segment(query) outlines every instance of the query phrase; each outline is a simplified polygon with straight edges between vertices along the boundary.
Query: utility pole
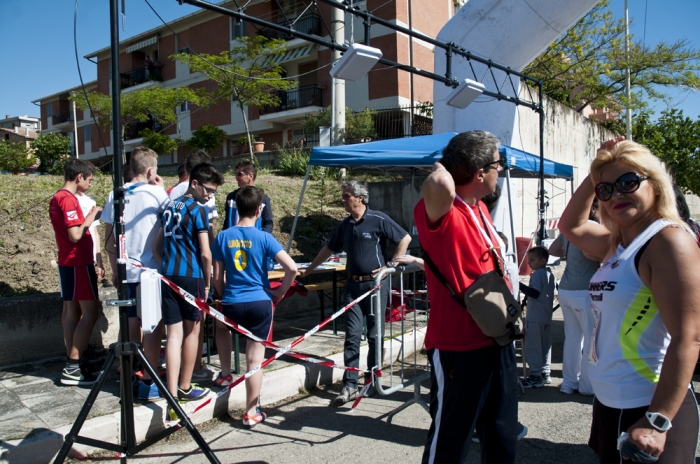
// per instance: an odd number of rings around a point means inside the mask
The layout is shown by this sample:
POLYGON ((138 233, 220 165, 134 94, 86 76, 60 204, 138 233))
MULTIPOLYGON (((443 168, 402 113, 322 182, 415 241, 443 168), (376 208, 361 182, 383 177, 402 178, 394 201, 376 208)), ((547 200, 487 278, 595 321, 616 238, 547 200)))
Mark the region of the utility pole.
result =
MULTIPOLYGON (((331 84, 332 88, 331 96, 332 100, 331 106, 332 116, 331 146, 343 145, 345 140, 345 81, 341 79, 336 79, 332 78, 331 84)), ((344 19, 344 11, 338 8, 332 8, 331 28, 333 36, 333 40, 337 43, 344 44, 345 40, 344 19)), ((332 53, 332 61, 335 62, 341 57, 341 52, 335 49, 332 53)))
POLYGON ((625 10, 625 32, 626 54, 627 59, 626 78, 626 95, 627 99, 626 120, 626 139, 632 141, 632 127, 631 98, 631 77, 629 64, 630 56, 629 26, 628 0, 625 0, 624 6, 625 10))

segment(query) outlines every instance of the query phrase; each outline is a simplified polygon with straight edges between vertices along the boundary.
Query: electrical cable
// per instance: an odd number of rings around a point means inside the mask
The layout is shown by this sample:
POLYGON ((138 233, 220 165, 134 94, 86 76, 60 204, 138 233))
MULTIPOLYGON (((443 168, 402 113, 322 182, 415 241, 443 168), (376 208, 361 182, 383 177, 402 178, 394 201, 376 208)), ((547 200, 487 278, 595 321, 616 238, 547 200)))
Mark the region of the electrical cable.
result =
POLYGON ((293 76, 274 78, 261 78, 249 76, 244 74, 240 74, 215 64, 207 60, 199 54, 194 51, 170 26, 160 15, 149 2, 149 0, 144 0, 149 7, 158 18, 178 40, 178 41, 190 49, 190 53, 198 57, 211 66, 225 73, 230 74, 244 78, 254 80, 267 81, 288 80, 292 80, 298 77, 313 73, 332 65, 335 63, 332 62, 305 73, 299 74, 293 76))

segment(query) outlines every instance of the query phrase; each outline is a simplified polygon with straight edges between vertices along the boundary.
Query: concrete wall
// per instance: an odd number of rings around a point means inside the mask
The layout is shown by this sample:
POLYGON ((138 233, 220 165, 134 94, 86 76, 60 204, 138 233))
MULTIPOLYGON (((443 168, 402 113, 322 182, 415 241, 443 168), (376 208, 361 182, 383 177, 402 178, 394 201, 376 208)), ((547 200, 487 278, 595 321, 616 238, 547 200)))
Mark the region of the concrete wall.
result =
MULTIPOLYGON (((65 348, 61 326, 62 301, 58 293, 26 297, 4 298, 0 300, 0 367, 34 360, 65 356, 65 348)), ((116 288, 101 288, 100 293, 103 308, 89 343, 106 347, 118 340, 119 332, 119 311, 117 307, 106 306, 103 301, 116 298, 116 288)), ((298 312, 317 310, 320 306, 317 293, 313 292, 306 297, 295 295, 280 304, 279 309, 288 314, 298 312)), ((326 315, 330 314, 331 309, 327 308, 326 315)))

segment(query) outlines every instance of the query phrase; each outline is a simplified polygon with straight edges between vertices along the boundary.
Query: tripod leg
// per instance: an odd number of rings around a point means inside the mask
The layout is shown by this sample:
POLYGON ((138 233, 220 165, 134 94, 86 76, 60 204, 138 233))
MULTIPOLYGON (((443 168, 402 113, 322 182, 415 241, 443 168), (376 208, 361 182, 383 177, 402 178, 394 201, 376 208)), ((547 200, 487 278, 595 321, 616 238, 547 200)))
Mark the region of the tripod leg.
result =
POLYGON ((74 443, 100 391, 115 360, 114 352, 111 349, 104 366, 90 392, 73 426, 70 431, 66 436, 63 444, 53 464, 59 464, 63 463, 74 443))
MULTIPOLYGON (((136 446, 133 404, 132 361, 131 354, 140 349, 140 345, 130 344, 130 349, 119 354, 121 363, 121 426, 120 443, 126 451, 136 446)), ((126 457, 125 455, 121 457, 121 463, 126 463, 126 457)))
POLYGON ((209 462, 219 464, 219 461, 187 415, 182 409, 163 382, 158 376, 154 369, 149 363, 142 349, 139 347, 136 354, 142 365, 170 406, 176 413, 185 426, 200 449, 207 458, 209 462))

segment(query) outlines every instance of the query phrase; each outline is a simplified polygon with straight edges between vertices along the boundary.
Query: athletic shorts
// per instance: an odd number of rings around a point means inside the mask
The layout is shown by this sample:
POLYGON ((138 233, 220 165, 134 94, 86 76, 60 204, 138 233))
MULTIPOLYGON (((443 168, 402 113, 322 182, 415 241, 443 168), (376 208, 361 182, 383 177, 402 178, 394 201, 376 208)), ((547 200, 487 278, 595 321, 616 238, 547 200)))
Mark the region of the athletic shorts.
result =
MULTIPOLYGON (((198 322, 202 319, 200 310, 189 303, 162 281, 161 287, 162 301, 162 318, 166 326, 182 322, 184 320, 198 322)), ((181 288, 197 298, 203 298, 204 292, 204 284, 202 279, 190 277, 170 276, 165 277, 181 288)))
POLYGON ((249 331, 258 338, 268 341, 272 341, 273 306, 271 300, 261 300, 257 301, 240 303, 219 303, 219 311, 238 324, 249 331))
MULTIPOLYGON (((589 445, 597 454, 601 464, 618 464, 623 461, 617 448, 617 439, 621 432, 625 431, 645 415, 648 407, 643 407, 623 410, 608 407, 599 402, 596 397, 593 404, 593 415, 589 445)), ((689 389, 679 410, 672 422, 672 428, 666 432, 667 436, 664 452, 660 455, 658 464, 694 463, 698 436, 698 410, 693 391, 689 389)))
POLYGON ((99 300, 99 295, 97 285, 97 278, 94 264, 82 266, 58 266, 59 276, 59 283, 61 291, 61 296, 64 301, 74 301, 99 300))
MULTIPOLYGON (((126 299, 134 299, 138 298, 137 287, 140 284, 137 282, 126 282, 126 299)), ((128 318, 138 318, 137 305, 127 306, 127 312, 128 318)))

